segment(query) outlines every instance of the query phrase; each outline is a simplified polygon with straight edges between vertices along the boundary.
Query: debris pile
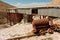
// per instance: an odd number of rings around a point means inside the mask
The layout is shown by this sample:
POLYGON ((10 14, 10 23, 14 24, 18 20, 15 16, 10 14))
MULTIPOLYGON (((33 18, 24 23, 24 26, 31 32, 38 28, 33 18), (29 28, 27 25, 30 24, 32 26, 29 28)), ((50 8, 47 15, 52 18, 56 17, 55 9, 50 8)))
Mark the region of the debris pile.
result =
MULTIPOLYGON (((60 34, 56 32, 55 32, 54 33, 54 34, 48 34, 48 33, 52 33, 54 32, 52 31, 57 31, 55 30, 59 29, 58 25, 53 23, 53 20, 50 18, 45 18, 41 17, 43 18, 41 19, 38 18, 37 20, 33 20, 31 25, 31 23, 21 23, 23 24, 19 23, 15 25, 5 29, 1 29, 0 32, 0 40, 5 40, 5 39, 9 40, 7 39, 14 40, 14 39, 17 40, 49 40, 49 39, 53 40, 57 40, 57 36, 58 38, 58 40, 60 40, 60 35, 59 37, 60 34), (35 34, 39 34, 40 35, 41 33, 41 36, 36 36, 38 35, 34 36, 32 36, 30 35, 34 35, 35 34), (25 37, 24 36, 31 36, 32 37, 25 37), (46 35, 43 34, 45 34, 46 32, 46 35), (23 37, 24 37, 23 39, 22 36, 23 37), (22 39, 20 39, 21 37, 22 39), (44 35, 44 36, 43 37, 43 35, 44 35), (16 39, 16 38, 17 38, 18 39, 16 39)), ((24 20, 23 19, 23 21, 24 21, 24 20)))
POLYGON ((57 24, 53 24, 53 22, 52 18, 42 18, 44 19, 35 20, 34 19, 32 23, 34 30, 32 31, 36 34, 43 34, 44 35, 46 33, 53 33, 54 30, 58 30, 59 28, 57 24))
POLYGON ((33 25, 29 23, 23 24, 19 24, 19 23, 11 27, 3 29, 0 30, 0 38, 1 40, 5 40, 5 39, 14 37, 19 36, 25 36, 30 35, 30 31, 32 33, 31 31, 33 30, 32 26, 33 25))

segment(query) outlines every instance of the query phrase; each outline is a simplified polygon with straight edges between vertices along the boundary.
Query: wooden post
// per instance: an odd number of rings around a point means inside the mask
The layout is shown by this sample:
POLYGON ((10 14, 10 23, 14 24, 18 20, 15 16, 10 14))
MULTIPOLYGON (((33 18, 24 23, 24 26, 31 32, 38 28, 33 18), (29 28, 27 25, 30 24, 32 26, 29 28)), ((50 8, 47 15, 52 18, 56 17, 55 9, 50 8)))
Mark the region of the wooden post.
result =
POLYGON ((7 24, 8 22, 8 12, 7 14, 7 24))
POLYGON ((43 19, 43 16, 41 16, 41 19, 43 19))
POLYGON ((24 18, 24 23, 27 23, 27 16, 29 15, 24 14, 23 20, 24 18))
POLYGON ((53 21, 51 17, 49 20, 49 25, 53 25, 53 21))
POLYGON ((9 22, 11 26, 11 16, 9 12, 9 22))

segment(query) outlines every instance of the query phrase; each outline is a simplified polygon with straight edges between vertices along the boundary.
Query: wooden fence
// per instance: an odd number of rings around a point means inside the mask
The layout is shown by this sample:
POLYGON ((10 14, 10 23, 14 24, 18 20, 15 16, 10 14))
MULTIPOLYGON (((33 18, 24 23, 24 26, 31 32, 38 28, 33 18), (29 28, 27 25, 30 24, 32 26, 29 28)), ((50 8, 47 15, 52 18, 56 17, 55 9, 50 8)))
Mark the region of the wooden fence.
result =
POLYGON ((11 22, 10 23, 11 26, 13 23, 13 25, 19 22, 23 19, 23 14, 15 13, 7 13, 7 20, 8 18, 7 22, 11 22))

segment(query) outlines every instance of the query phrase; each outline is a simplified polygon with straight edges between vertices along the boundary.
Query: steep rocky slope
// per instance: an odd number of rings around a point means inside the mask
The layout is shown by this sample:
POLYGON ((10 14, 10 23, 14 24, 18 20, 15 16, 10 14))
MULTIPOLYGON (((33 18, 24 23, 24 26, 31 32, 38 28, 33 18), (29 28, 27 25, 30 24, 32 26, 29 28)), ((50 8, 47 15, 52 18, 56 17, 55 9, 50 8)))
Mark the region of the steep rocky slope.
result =
POLYGON ((60 0, 53 0, 46 5, 48 6, 60 6, 60 0))

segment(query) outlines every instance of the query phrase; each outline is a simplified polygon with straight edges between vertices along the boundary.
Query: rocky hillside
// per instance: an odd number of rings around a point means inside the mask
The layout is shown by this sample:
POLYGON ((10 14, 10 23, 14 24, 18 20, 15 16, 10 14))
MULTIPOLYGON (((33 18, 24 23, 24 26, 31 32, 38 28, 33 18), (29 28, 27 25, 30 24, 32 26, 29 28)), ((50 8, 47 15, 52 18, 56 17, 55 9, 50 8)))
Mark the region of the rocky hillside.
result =
POLYGON ((60 6, 60 0, 53 0, 46 5, 48 6, 60 6))
POLYGON ((0 1, 0 9, 3 8, 1 9, 6 8, 14 8, 16 6, 13 6, 7 3, 0 1))
POLYGON ((15 8, 15 6, 9 4, 2 1, 0 1, 0 12, 5 12, 7 8, 15 8))
POLYGON ((0 24, 5 23, 6 23, 6 18, 7 20, 6 16, 7 17, 6 9, 9 8, 15 8, 15 6, 13 6, 0 0, 0 24))

